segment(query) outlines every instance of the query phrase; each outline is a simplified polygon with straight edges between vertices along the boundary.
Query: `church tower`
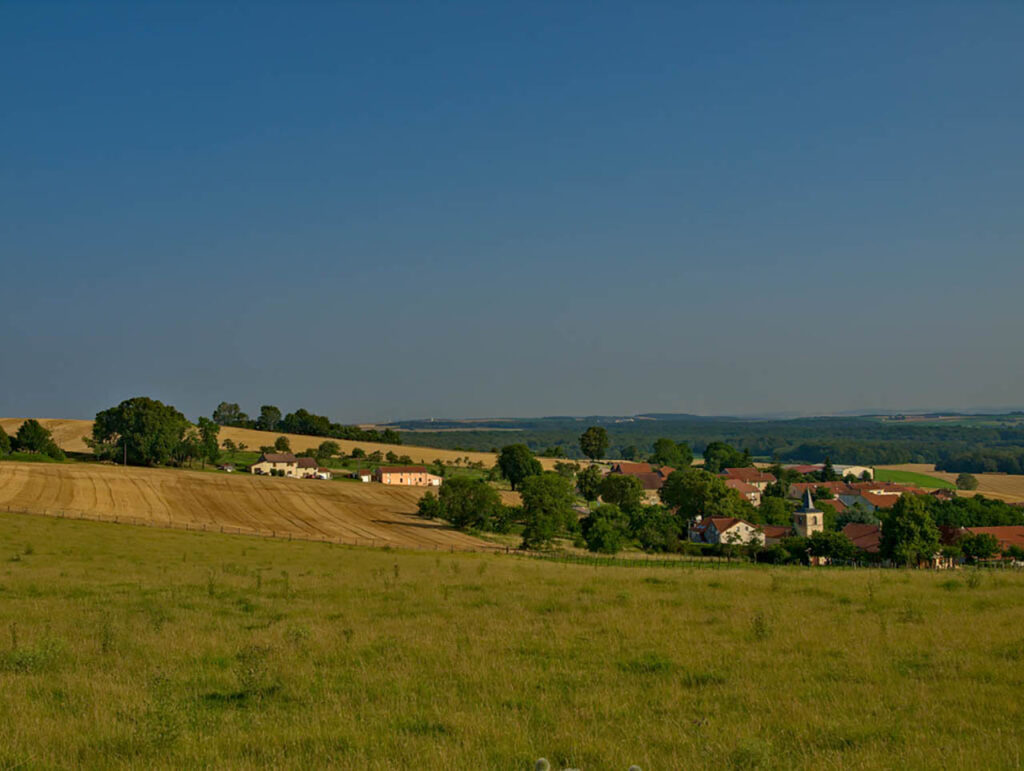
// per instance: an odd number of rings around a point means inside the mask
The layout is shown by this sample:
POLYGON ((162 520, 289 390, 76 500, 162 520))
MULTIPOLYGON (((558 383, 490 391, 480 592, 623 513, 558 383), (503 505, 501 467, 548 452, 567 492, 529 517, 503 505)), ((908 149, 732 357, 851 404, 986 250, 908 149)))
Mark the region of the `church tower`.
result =
POLYGON ((794 529, 797 536, 808 537, 814 533, 823 531, 824 526, 823 521, 824 516, 823 512, 815 507, 810 489, 805 491, 803 503, 794 513, 794 529))

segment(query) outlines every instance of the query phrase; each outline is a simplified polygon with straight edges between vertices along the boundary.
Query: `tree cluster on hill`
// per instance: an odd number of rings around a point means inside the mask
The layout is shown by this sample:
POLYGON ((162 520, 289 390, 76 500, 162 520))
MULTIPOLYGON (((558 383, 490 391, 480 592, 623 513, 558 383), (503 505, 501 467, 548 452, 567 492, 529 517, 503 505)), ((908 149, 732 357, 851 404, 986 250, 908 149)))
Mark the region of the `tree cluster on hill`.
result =
POLYGON ((51 432, 34 419, 28 419, 23 422, 13 437, 9 437, 4 430, 0 428, 0 454, 8 454, 12 452, 20 452, 44 455, 55 460, 65 460, 65 454, 52 438, 51 432))
POLYGON ((402 444, 402 438, 399 432, 389 429, 383 431, 365 430, 358 427, 332 422, 328 417, 311 413, 303 408, 282 416, 281 410, 273 405, 262 405, 258 418, 252 419, 235 403, 221 402, 213 412, 212 418, 218 425, 312 436, 320 436, 338 439, 396 444, 402 444))
POLYGON ((143 466, 191 464, 194 460, 216 463, 220 452, 219 436, 220 426, 210 419, 200 418, 197 426, 192 426, 182 413, 170 405, 145 397, 136 397, 122 402, 116 406, 97 413, 91 437, 86 440, 97 458, 143 466))

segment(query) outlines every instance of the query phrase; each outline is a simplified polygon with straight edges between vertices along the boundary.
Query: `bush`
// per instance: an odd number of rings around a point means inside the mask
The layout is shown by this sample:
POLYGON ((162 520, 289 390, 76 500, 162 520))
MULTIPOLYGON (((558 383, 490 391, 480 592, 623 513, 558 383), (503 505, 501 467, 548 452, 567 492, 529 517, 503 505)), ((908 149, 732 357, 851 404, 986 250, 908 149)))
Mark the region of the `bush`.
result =
POLYGON ((629 527, 629 519, 617 506, 610 504, 602 504, 582 520, 582 534, 588 550, 594 552, 609 554, 614 554, 621 550, 628 539, 629 527))
POLYGON ((972 474, 964 472, 959 474, 955 482, 957 488, 963 490, 976 490, 979 485, 977 478, 972 474))
POLYGON ((418 504, 418 512, 419 516, 430 519, 435 519, 443 516, 443 508, 439 500, 432 491, 428 490, 420 500, 418 504))

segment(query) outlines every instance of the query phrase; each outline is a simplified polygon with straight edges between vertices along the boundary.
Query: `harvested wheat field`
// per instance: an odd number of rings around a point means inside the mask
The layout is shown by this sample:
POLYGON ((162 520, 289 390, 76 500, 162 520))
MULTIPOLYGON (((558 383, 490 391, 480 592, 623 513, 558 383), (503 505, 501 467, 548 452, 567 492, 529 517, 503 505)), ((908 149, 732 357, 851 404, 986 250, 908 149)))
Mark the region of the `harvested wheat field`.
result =
MULTIPOLYGON (((488 469, 497 461, 496 454, 484 452, 457 451, 425 447, 334 439, 346 454, 358 447, 369 453, 379 451, 383 454, 393 452, 398 455, 408 455, 414 463, 427 464, 439 459, 447 464, 459 459, 469 458, 470 462, 483 462, 488 469)), ((220 440, 230 439, 235 442, 244 442, 250 450, 258 450, 259 446, 272 445, 278 436, 287 436, 292 450, 297 452, 318 446, 328 438, 226 427, 220 429, 220 440)), ((39 419, 40 423, 52 433, 57 444, 67 452, 90 452, 83 437, 91 436, 93 421, 70 419, 39 419)), ((0 427, 13 436, 25 418, 0 418, 0 427)), ((541 458, 544 468, 553 469, 557 459, 541 458)))
POLYGON ((7 462, 0 464, 0 508, 74 517, 82 514, 93 519, 117 520, 132 523, 216 530, 269 536, 325 539, 355 544, 433 549, 489 549, 489 544, 457 531, 414 516, 423 488, 392 488, 381 485, 158 469, 128 468, 97 464, 52 464, 7 462))
MULTIPOLYGON (((1024 502, 1024 475, 1017 475, 982 473, 974 474, 980 484, 976 491, 960 491, 957 494, 971 496, 979 493, 990 498, 996 498, 1012 503, 1024 502)), ((902 464, 901 465, 881 466, 876 468, 888 469, 926 474, 949 482, 954 484, 958 474, 954 473, 936 471, 933 464, 902 464)))

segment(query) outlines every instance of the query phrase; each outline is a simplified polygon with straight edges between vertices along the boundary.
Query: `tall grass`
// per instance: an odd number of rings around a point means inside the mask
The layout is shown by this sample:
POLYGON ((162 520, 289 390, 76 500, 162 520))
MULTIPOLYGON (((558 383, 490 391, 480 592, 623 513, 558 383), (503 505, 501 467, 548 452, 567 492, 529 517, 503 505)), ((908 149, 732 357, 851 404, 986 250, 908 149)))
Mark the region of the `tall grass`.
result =
POLYGON ((972 582, 945 574, 867 570, 616 568, 474 554, 403 553, 0 514, 0 767, 212 767, 528 769, 542 756, 555 768, 612 769, 745 768, 1008 768, 1023 765, 1021 692, 1024 685, 1024 576, 1001 571, 972 582))

